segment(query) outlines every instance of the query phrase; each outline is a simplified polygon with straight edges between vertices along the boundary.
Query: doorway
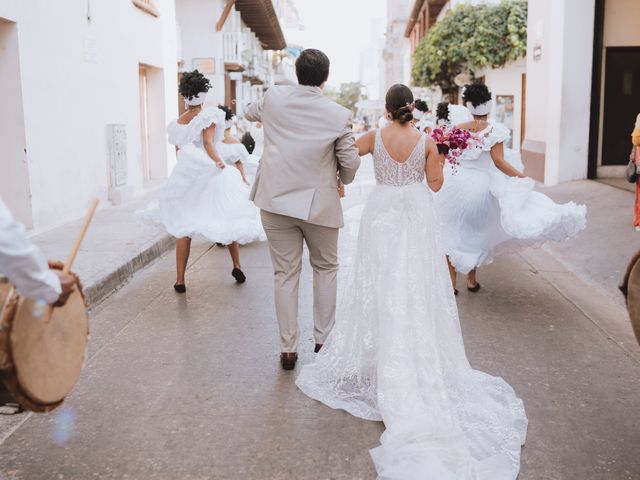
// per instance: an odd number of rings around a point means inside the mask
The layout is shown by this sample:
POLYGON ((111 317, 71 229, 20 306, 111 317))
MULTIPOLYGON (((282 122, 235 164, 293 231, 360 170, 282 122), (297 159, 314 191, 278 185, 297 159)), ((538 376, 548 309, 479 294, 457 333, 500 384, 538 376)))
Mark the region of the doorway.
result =
POLYGON ((139 64, 139 89, 140 139, 140 161, 143 181, 146 183, 167 178, 168 173, 167 158, 167 148, 165 128, 166 121, 165 108, 164 73, 162 69, 147 65, 139 64))
POLYGON ((636 117, 640 112, 640 47, 607 47, 606 52, 605 69, 603 134, 602 145, 602 165, 608 166, 619 165, 627 165, 631 148, 630 137, 636 117))
POLYGON ((0 168, 0 195, 17 220, 25 224, 27 228, 33 228, 33 221, 25 129, 19 56, 18 36, 16 23, 0 18, 0 85, 0 145, 2 145, 2 158, 0 168))

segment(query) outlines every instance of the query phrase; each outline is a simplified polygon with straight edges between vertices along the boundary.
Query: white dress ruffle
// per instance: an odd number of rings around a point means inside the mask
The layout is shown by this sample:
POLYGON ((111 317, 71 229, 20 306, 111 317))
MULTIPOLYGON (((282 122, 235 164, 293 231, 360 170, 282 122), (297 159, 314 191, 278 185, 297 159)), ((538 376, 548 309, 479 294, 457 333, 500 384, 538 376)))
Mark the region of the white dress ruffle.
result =
MULTIPOLYGON (((509 178, 494 166, 490 153, 491 148, 497 143, 501 143, 509 138, 509 131, 505 126, 495 123, 478 135, 485 136, 481 146, 465 151, 459 159, 460 165, 454 168, 447 166, 445 170, 445 182, 443 188, 435 196, 440 219, 445 250, 457 272, 466 273, 473 269, 492 262, 495 257, 501 253, 529 246, 536 246, 548 241, 563 241, 575 235, 586 227, 586 206, 573 203, 557 204, 544 194, 534 191, 535 183, 531 178, 509 178)), ((515 167, 521 166, 519 155, 514 151, 505 149, 505 159, 515 167)))
POLYGON ((380 446, 370 451, 380 480, 514 480, 518 475, 521 446, 526 438, 527 420, 522 402, 503 379, 472 369, 466 357, 457 310, 444 253, 438 237, 438 223, 431 192, 421 181, 424 177, 425 139, 416 149, 411 158, 402 164, 395 162, 386 152, 378 134, 374 156, 377 184, 371 193, 362 213, 356 258, 345 287, 341 288, 335 326, 314 362, 303 366, 296 383, 305 394, 331 407, 368 420, 383 420, 386 430, 380 438, 380 446))
POLYGON ((207 108, 202 111, 187 125, 182 125, 174 121, 168 127, 169 142, 179 147, 177 163, 162 191, 159 203, 160 220, 169 233, 177 238, 201 235, 213 242, 229 244, 235 241, 241 244, 265 240, 266 236, 262 227, 258 210, 249 199, 249 187, 244 183, 238 170, 234 167, 218 168, 208 155, 202 143, 202 132, 212 124, 216 124, 216 142, 220 141, 224 132, 224 112, 217 108, 207 108))

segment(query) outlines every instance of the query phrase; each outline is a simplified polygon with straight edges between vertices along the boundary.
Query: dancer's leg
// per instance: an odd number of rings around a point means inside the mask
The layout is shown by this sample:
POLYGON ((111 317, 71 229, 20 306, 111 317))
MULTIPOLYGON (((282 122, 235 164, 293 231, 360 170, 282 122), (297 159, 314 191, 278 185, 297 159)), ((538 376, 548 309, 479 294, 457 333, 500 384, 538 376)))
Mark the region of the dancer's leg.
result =
POLYGON ((190 252, 191 238, 187 237, 183 237, 178 239, 176 243, 176 283, 181 285, 185 283, 185 274, 190 252))

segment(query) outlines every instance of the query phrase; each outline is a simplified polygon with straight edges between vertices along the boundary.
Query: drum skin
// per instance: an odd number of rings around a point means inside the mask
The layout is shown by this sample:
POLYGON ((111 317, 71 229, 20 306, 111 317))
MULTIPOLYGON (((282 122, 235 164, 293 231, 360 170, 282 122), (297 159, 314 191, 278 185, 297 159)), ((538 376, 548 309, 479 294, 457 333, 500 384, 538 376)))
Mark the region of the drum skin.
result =
POLYGON ((54 308, 50 320, 46 321, 49 309, 47 305, 39 305, 31 300, 19 298, 17 294, 9 299, 9 305, 5 308, 0 331, 0 369, 5 385, 23 407, 36 412, 44 412, 52 410, 61 404, 72 389, 79 377, 85 361, 88 342, 88 317, 80 282, 76 281, 75 289, 64 306, 54 308))
POLYGON ((626 297, 626 303, 634 333, 639 343, 640 343, 640 250, 631 260, 627 269, 626 275, 620 288, 623 293, 626 297))

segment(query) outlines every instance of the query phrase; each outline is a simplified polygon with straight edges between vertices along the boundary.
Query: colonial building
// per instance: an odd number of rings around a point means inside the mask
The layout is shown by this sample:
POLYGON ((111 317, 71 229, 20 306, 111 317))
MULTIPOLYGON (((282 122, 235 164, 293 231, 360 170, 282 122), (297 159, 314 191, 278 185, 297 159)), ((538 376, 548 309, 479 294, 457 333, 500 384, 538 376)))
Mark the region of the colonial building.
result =
MULTIPOLYGON (((510 147, 519 148, 524 136, 524 123, 526 78, 526 62, 524 58, 497 69, 480 69, 473 72, 475 77, 483 80, 492 91, 494 103, 493 117, 507 126, 511 132, 510 147)), ((499 3, 499 0, 415 0, 404 33, 410 42, 411 55, 428 32, 430 27, 444 16, 452 8, 461 3, 479 4, 484 3, 499 3)), ((459 102, 459 90, 449 93, 449 101, 459 102)), ((467 75, 461 75, 456 81, 460 87, 471 78, 467 75)))
POLYGON ((272 84, 275 76, 283 68, 280 64, 286 56, 273 53, 286 49, 286 42, 279 20, 279 14, 284 12, 280 3, 269 0, 180 0, 176 5, 180 39, 180 72, 189 71, 196 68, 211 79, 213 87, 206 103, 227 105, 238 114, 242 114, 243 105, 259 98, 265 88, 272 84))
POLYGON ((409 19, 412 0, 387 0, 387 24, 383 54, 384 65, 380 76, 382 84, 381 91, 385 92, 391 85, 399 83, 409 85, 411 80, 411 74, 410 70, 411 62, 411 45, 405 34, 405 30, 409 19))
POLYGON ((166 142, 166 124, 178 115, 183 103, 178 96, 179 72, 197 68, 210 77, 214 86, 209 104, 227 103, 240 113, 244 104, 259 97, 278 75, 292 75, 294 55, 280 52, 286 45, 278 19, 286 12, 290 24, 293 13, 290 0, 80 0, 57 2, 38 0, 0 0, 0 189, 0 195, 21 222, 38 231, 55 227, 82 216, 92 196, 103 200, 103 206, 126 202, 151 190, 167 177, 175 162, 175 149, 166 142))
POLYGON ((42 230, 57 226, 83 215, 92 197, 120 202, 142 192, 155 180, 165 178, 175 159, 175 150, 167 145, 165 130, 168 120, 177 116, 177 77, 174 0, 125 0, 111 1, 81 0, 57 2, 26 0, 0 0, 0 179, 0 194, 18 219, 31 228, 42 230))
POLYGON ((636 0, 529 0, 528 25, 526 136, 523 146, 523 157, 528 173, 548 184, 586 178, 622 177, 630 149, 630 133, 640 108, 640 3, 636 0))

